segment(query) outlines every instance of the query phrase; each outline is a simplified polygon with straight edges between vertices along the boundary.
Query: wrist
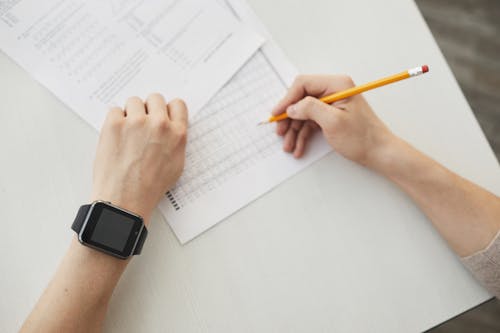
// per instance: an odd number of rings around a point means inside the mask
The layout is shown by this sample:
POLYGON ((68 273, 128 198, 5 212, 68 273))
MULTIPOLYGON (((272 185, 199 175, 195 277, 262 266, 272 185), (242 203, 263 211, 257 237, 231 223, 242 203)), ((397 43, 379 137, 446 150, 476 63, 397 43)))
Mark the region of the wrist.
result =
POLYGON ((107 193, 99 192, 95 191, 91 196, 91 202, 98 201, 102 201, 109 202, 114 205, 138 215, 143 219, 145 225, 148 226, 151 215, 154 208, 139 201, 127 198, 121 195, 105 194, 107 193))
POLYGON ((391 136, 375 150, 369 166, 370 169, 393 181, 398 184, 404 183, 417 178, 423 181, 420 177, 431 177, 427 174, 430 172, 434 178, 436 173, 440 175, 440 168, 431 160, 402 139, 396 136, 391 134, 391 136), (425 174, 422 170, 426 170, 425 174))
POLYGON ((405 141, 391 133, 389 133, 378 145, 374 150, 367 167, 387 178, 398 183, 398 178, 406 178, 410 175, 418 171, 417 164, 419 166, 421 154, 414 148, 405 141))
POLYGON ((64 261, 68 265, 75 267, 70 271, 73 276, 86 277, 81 280, 92 281, 92 291, 87 291, 94 294, 95 299, 106 300, 110 297, 113 289, 122 274, 131 260, 123 260, 116 258, 83 245, 78 241, 76 237, 73 237, 64 261))
POLYGON ((401 153, 404 148, 404 141, 390 132, 388 131, 384 131, 373 139, 373 145, 368 154, 364 164, 367 168, 386 176, 390 173, 395 161, 401 153))
POLYGON ((79 262, 83 262, 92 263, 92 266, 98 268, 106 268, 115 267, 120 269, 124 268, 130 260, 128 259, 124 260, 111 256, 107 254, 91 248, 84 245, 78 241, 77 234, 72 240, 70 245, 69 252, 72 257, 77 257, 79 262))

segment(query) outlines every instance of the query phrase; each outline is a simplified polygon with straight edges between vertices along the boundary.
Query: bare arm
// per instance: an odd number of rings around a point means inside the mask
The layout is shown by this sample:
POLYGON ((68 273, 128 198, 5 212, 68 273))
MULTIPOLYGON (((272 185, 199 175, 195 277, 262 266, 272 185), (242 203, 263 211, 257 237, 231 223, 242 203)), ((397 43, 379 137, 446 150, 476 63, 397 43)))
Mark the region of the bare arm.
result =
POLYGON ((82 246, 75 238, 71 244, 56 273, 23 326, 20 332, 96 332, 100 330, 104 321, 107 308, 113 290, 126 267, 128 262, 121 260, 82 246))
POLYGON ((345 157, 374 170, 396 183, 413 199, 456 253, 461 256, 467 256, 485 248, 500 230, 500 199, 495 195, 466 180, 445 168, 391 133, 389 129, 382 123, 362 96, 357 96, 338 102, 331 106, 323 103, 315 98, 306 96, 321 96, 349 88, 354 85, 351 79, 345 76, 303 76, 298 78, 285 97, 276 107, 273 113, 278 114, 286 111, 293 120, 284 120, 277 125, 277 134, 284 136, 284 149, 298 157, 302 156, 310 134, 316 129, 321 129, 325 138, 336 151, 345 157))
MULTIPOLYGON (((147 98, 146 106, 140 98, 131 98, 127 101, 126 110, 115 108, 110 111, 102 129, 94 166, 93 189, 91 201, 98 200, 107 201, 142 216, 147 226, 152 212, 162 196, 175 182, 181 174, 184 163, 187 121, 187 110, 183 102, 179 100, 172 101, 167 105, 161 95, 154 94, 147 98)), ((112 293, 129 261, 115 258, 81 245, 75 236, 55 275, 21 329, 22 332, 95 332, 101 330, 112 293)))
POLYGON ((428 217, 443 237, 459 256, 465 257, 485 248, 493 239, 500 229, 500 199, 495 195, 450 171, 398 138, 394 138, 376 160, 372 161, 371 167, 397 184, 411 197, 428 217))

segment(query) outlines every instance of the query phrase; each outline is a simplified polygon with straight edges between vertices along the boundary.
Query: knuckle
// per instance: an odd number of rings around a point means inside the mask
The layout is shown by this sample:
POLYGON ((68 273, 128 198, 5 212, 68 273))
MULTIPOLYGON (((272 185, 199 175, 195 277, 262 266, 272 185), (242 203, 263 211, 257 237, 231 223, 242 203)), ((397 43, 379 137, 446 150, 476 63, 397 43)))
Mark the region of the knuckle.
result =
POLYGON ((122 120, 115 117, 111 118, 108 118, 107 123, 106 121, 107 127, 108 127, 113 130, 117 130, 121 128, 122 124, 122 120))
POLYGON ((342 75, 340 75, 340 79, 347 84, 351 86, 354 86, 355 84, 351 76, 344 74, 342 75))
POLYGON ((142 99, 137 96, 132 96, 127 99, 127 104, 139 103, 143 103, 142 99))
POLYGON ((121 109, 117 108, 111 108, 108 113, 105 122, 105 126, 109 127, 113 129, 117 129, 117 128, 121 127, 124 118, 116 116, 116 113, 123 112, 121 109))
POLYGON ((304 105, 306 108, 310 108, 316 105, 316 99, 314 97, 310 96, 306 96, 304 99, 304 105))
POLYGON ((163 96, 159 93, 152 93, 147 97, 146 101, 150 103, 153 102, 164 102, 164 100, 163 96))
POLYGON ((174 105, 177 105, 185 109, 186 108, 186 104, 184 100, 179 98, 174 98, 170 103, 174 105))
POLYGON ((108 110, 108 114, 106 115, 110 116, 112 113, 117 112, 123 112, 123 109, 119 107, 115 106, 114 107, 110 107, 108 110))
POLYGON ((154 92, 154 93, 149 94, 148 98, 163 98, 163 95, 158 92, 154 92))
POLYGON ((294 80, 292 85, 295 86, 302 86, 306 79, 306 75, 300 74, 301 75, 297 75, 294 80))

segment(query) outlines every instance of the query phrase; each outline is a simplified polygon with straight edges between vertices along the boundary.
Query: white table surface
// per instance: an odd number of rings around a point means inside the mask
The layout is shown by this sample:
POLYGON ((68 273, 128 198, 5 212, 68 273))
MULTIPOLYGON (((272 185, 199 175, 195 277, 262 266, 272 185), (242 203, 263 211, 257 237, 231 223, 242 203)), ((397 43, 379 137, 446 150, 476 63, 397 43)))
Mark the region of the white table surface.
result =
MULTIPOLYGON (((475 281, 413 203, 392 184, 378 176, 332 153, 185 246, 180 246, 161 215, 155 214, 143 255, 133 260, 115 291, 106 324, 106 332, 405 332, 425 330, 491 297, 475 281)), ((409 0, 378 1, 252 0, 251 4, 290 59, 303 73, 350 73, 358 83, 428 62, 431 70, 428 75, 396 84, 366 95, 374 108, 396 133, 455 171, 500 194, 500 176, 498 164, 447 65, 414 3, 409 0)), ((0 291, 0 332, 12 332, 18 328, 51 277, 72 236, 69 226, 78 207, 89 199, 93 156, 98 134, 2 53, 0 57, 0 218, 2 225, 0 291)))

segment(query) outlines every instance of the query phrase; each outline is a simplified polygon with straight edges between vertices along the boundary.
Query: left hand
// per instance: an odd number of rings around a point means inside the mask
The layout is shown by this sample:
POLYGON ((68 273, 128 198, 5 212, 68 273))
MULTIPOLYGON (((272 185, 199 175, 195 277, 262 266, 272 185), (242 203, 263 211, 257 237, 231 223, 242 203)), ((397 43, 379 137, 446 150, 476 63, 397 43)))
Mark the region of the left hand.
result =
POLYGON ((152 94, 147 99, 145 103, 137 97, 132 97, 128 99, 125 110, 117 107, 110 110, 102 129, 95 159, 92 195, 92 200, 99 200, 108 201, 118 206, 140 215, 144 218, 145 223, 148 223, 153 210, 166 191, 173 186, 181 174, 184 166, 188 119, 186 106, 183 101, 176 99, 167 104, 162 96, 158 94, 152 94))

